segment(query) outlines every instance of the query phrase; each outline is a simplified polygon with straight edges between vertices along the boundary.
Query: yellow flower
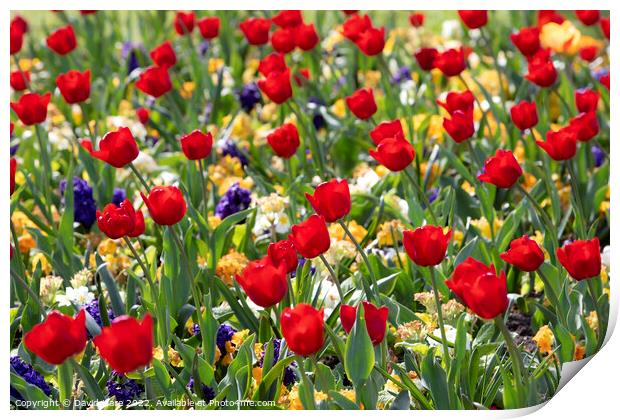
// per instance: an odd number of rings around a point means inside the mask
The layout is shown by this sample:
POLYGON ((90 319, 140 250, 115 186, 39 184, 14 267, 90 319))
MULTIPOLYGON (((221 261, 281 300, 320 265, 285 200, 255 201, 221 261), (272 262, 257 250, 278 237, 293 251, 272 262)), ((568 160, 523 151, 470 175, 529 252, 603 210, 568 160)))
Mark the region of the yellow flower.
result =
POLYGON ((28 253, 32 248, 36 247, 36 241, 32 235, 27 231, 25 231, 24 234, 18 237, 18 243, 19 249, 21 253, 28 253))
POLYGON ((220 58, 210 58, 208 62, 208 71, 209 73, 213 73, 217 72, 220 68, 224 66, 224 60, 220 58))
POLYGON ((580 344, 576 344, 575 346, 574 355, 574 359, 572 360, 581 360, 584 358, 585 354, 585 348, 584 346, 580 344))
POLYGON ((454 242, 458 244, 458 246, 461 246, 464 238, 464 233, 461 231, 457 230, 453 230, 453 234, 452 238, 454 242))
POLYGON ((42 269, 43 273, 48 274, 52 272, 52 268, 47 259, 45 255, 41 253, 37 253, 32 257, 31 262, 31 266, 33 271, 35 270, 38 264, 40 264, 42 269))
POLYGON ((213 215, 209 215, 208 218, 208 222, 209 228, 214 229, 221 224, 222 220, 217 216, 213 215))
POLYGON ((364 82, 364 87, 367 88, 373 89, 377 87, 381 79, 381 73, 382 72, 378 71, 369 70, 362 74, 362 75, 364 82))
MULTIPOLYGON (((171 365, 175 367, 183 367, 184 365, 179 352, 175 350, 171 347, 168 347, 168 352, 167 350, 169 360, 171 365)), ((164 354, 163 350, 159 345, 153 349, 153 357, 160 361, 164 360, 164 354)))
MULTIPOLYGON (((483 217, 475 220, 471 220, 471 224, 478 229, 483 237, 487 239, 491 239, 492 237, 491 227, 489 223, 486 218, 483 217)), ((493 230, 496 234, 503 224, 503 220, 495 218, 493 222, 493 230)))
MULTIPOLYGON (((351 233, 358 243, 362 241, 367 234, 367 230, 362 226, 358 224, 355 220, 351 220, 348 224, 347 227, 351 233)), ((338 240, 345 240, 351 242, 350 238, 346 235, 344 230, 339 223, 331 223, 328 229, 331 237, 338 240)))
POLYGON ((533 339, 537 344, 538 348, 541 353, 551 353, 553 348, 552 348, 554 341, 554 335, 552 329, 548 325, 544 325, 538 330, 533 339))
POLYGON ((546 48, 550 48, 557 53, 573 54, 577 53, 579 48, 581 35, 580 31, 576 28, 570 20, 565 20, 561 25, 554 22, 550 22, 541 27, 540 38, 542 46, 546 48))
POLYGON ((231 249, 228 253, 219 259, 216 268, 216 275, 222 279, 222 281, 228 285, 233 285, 234 278, 236 275, 241 273, 250 260, 243 254, 231 249))
POLYGON ((116 252, 118 247, 117 243, 113 240, 108 238, 109 239, 104 239, 99 245, 97 249, 98 253, 103 256, 107 255, 111 255, 115 253, 116 252))
POLYGON ((468 181, 464 181, 461 186, 462 189, 470 195, 475 195, 475 189, 468 181))
POLYGON ((185 99, 187 99, 191 98, 193 92, 195 87, 195 83, 191 81, 187 81, 182 84, 180 91, 180 95, 185 99))
POLYGON ((336 116, 340 118, 344 118, 346 114, 346 104, 344 99, 340 98, 334 103, 332 107, 332 111, 336 116))
MULTIPOLYGON (((424 122, 428 120, 428 124, 427 139, 435 139, 441 143, 443 140, 443 135, 444 131, 443 126, 443 118, 439 115, 434 114, 429 116, 428 114, 416 114, 413 118, 413 122, 414 130, 418 131, 421 127, 424 122)), ((403 127, 407 126, 403 123, 403 127)))
POLYGON ((586 320, 588 324, 592 330, 598 330, 599 324, 597 314, 595 311, 591 311, 587 317, 586 316, 586 320))
POLYGON ((397 242, 402 240, 402 231, 406 228, 401 221, 397 219, 393 219, 395 220, 387 221, 380 225, 377 235, 378 247, 389 246, 393 246, 395 238, 397 242))
MULTIPOLYGON (((299 390, 296 384, 290 391, 288 396, 289 404, 288 409, 293 410, 304 410, 303 405, 299 396, 299 390)), ((314 398, 315 402, 319 402, 327 399, 327 394, 320 391, 314 391, 314 398)))

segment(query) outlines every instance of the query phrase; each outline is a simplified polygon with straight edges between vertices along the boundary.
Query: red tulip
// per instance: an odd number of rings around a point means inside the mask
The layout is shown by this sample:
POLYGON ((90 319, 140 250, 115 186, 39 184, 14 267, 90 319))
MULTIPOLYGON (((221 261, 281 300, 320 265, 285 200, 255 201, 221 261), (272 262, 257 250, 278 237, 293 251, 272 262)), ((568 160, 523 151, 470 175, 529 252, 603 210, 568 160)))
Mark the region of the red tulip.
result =
POLYGON ((269 32, 271 25, 271 20, 262 18, 250 18, 240 23, 240 28, 247 40, 250 45, 262 45, 266 44, 269 40, 269 32))
POLYGON ((162 67, 166 67, 168 68, 174 66, 176 63, 176 55, 171 42, 170 41, 166 41, 154 48, 150 52, 150 56, 153 61, 157 66, 162 67))
POLYGON ((141 196, 149 211, 151 218, 159 225, 171 226, 182 220, 187 210, 186 202, 180 189, 174 186, 157 186, 152 189, 147 197, 141 192, 141 196))
POLYGON ((575 92, 575 98, 576 106, 579 112, 596 112, 600 95, 599 93, 593 90, 589 89, 580 89, 575 92))
POLYGON ((540 87, 548 87, 554 84, 557 78, 557 73, 553 63, 550 59, 549 54, 549 50, 542 50, 542 49, 529 59, 528 68, 528 72, 525 76, 525 78, 540 87))
POLYGON ((369 119, 378 110, 374 98, 373 91, 369 88, 361 88, 345 98, 346 103, 350 111, 357 117, 363 120, 369 119))
POLYGON ((450 114, 454 113, 456 111, 461 111, 465 113, 469 112, 473 112, 474 108, 474 104, 475 98, 472 92, 468 90, 461 92, 450 92, 447 94, 445 102, 437 100, 437 104, 441 106, 450 114))
POLYGON ((356 14, 352 14, 343 24, 342 31, 343 36, 352 41, 352 42, 356 42, 359 38, 363 32, 372 27, 372 21, 368 15, 361 16, 356 14))
POLYGON ((539 10, 538 13, 538 27, 541 27, 548 23, 553 22, 553 23, 562 24, 565 20, 564 16, 554 10, 539 10))
POLYGON ((16 184, 15 181, 15 176, 17 167, 17 163, 16 159, 12 157, 10 160, 10 194, 12 195, 15 189, 16 184))
POLYGON ((21 16, 19 15, 15 15, 11 21, 10 24, 11 28, 14 28, 23 34, 27 33, 29 29, 27 21, 21 16))
POLYGON ((105 162, 117 168, 123 168, 137 158, 139 151, 137 144, 134 137, 129 128, 122 127, 115 131, 108 132, 100 141, 98 151, 93 151, 93 146, 91 141, 87 139, 81 141, 80 143, 92 156, 105 162))
POLYGON ((67 73, 61 74, 56 78, 56 84, 60 91, 60 92, 67 103, 72 104, 80 103, 86 101, 90 95, 90 91, 91 73, 89 69, 83 72, 75 70, 69 70, 67 73))
POLYGON ((18 102, 11 102, 11 109, 15 112, 22 123, 27 126, 44 122, 47 115, 47 108, 52 94, 48 93, 41 95, 34 93, 26 93, 19 98, 18 102))
POLYGON ((86 345, 87 338, 85 321, 86 314, 83 308, 74 319, 57 311, 50 312, 44 322, 37 324, 28 332, 24 335, 24 345, 31 351, 46 362, 50 364, 59 365, 63 363, 66 359, 83 351, 86 345))
POLYGON ((290 69, 287 69, 282 72, 272 72, 264 79, 258 81, 258 85, 261 91, 271 100, 277 104, 282 104, 292 97, 292 90, 290 69))
POLYGON ((206 158, 211 153, 213 142, 212 134, 208 131, 206 134, 199 130, 195 130, 190 133, 182 136, 180 140, 182 149, 185 156, 190 160, 198 160, 206 158))
POLYGON ((510 110, 511 119, 516 126, 522 131, 535 127, 538 123, 538 118, 537 109, 535 101, 529 102, 524 100, 517 104, 513 106, 510 110))
POLYGON ((600 26, 603 33, 608 40, 610 39, 610 18, 601 18, 600 21, 600 26))
POLYGON ((422 13, 418 12, 414 12, 409 15, 409 21, 412 26, 416 28, 420 27, 424 25, 425 17, 426 16, 422 13))
POLYGON ((65 55, 69 53, 75 49, 77 45, 77 41, 75 35, 73 27, 70 25, 68 25, 59 29, 58 29, 48 36, 46 40, 48 47, 55 52, 60 55, 65 55))
POLYGON ((274 265, 273 261, 268 256, 255 261, 250 262, 245 268, 241 274, 236 275, 236 279, 247 295, 255 304, 264 308, 270 307, 279 303, 287 293, 287 267, 285 261, 280 261, 279 265, 274 265))
POLYGON ((102 327, 101 334, 93 338, 93 342, 97 348, 101 356, 116 373, 123 374, 128 373, 149 365, 153 357, 153 324, 151 315, 147 313, 141 322, 134 318, 126 315, 120 316, 114 319, 109 327, 102 327))
POLYGON ((456 143, 460 143, 472 137, 475 131, 473 120, 473 112, 465 112, 458 110, 451 114, 450 118, 444 118, 443 122, 443 126, 450 136, 456 143))
POLYGON ((10 54, 12 55, 18 53, 21 49, 23 45, 23 41, 24 33, 21 28, 17 25, 11 24, 10 27, 10 54))
POLYGON ((296 27, 295 37, 297 46, 304 51, 309 51, 313 49, 319 42, 319 37, 316 31, 314 24, 302 24, 296 27))
POLYGON ((520 270, 526 272, 532 272, 537 270, 544 261, 545 257, 543 251, 535 241, 526 236, 523 236, 510 242, 509 249, 501 254, 500 257, 507 263, 517 267, 520 270))
POLYGON ((25 70, 16 70, 10 73, 10 86, 16 91, 21 91, 26 90, 30 81, 30 73, 25 70))
POLYGON ((125 236, 136 237, 142 234, 144 230, 144 222, 143 215, 141 211, 136 212, 128 199, 125 199, 118 208, 113 202, 105 206, 103 212, 97 211, 96 216, 99 229, 111 239, 118 239, 125 236))
POLYGON ((196 17, 194 12, 178 12, 175 16, 174 23, 174 28, 178 35, 183 35, 191 33, 193 31, 195 24, 195 19, 196 17))
POLYGON ((581 113, 575 117, 570 120, 569 125, 575 132, 578 140, 583 142, 587 142, 593 138, 598 134, 600 130, 598 121, 594 112, 589 112, 585 113, 581 113))
POLYGON ((358 38, 355 42, 358 47, 364 55, 369 56, 374 56, 379 54, 382 52, 385 45, 385 28, 376 28, 370 27, 366 31, 362 32, 358 38))
POLYGON ((498 276, 493 265, 487 266, 469 256, 465 261, 458 265, 454 271, 452 277, 446 281, 446 285, 461 299, 466 306, 480 317, 486 319, 491 319, 504 313, 508 306, 506 277, 503 271, 498 276))
POLYGON ((317 186, 313 195, 306 193, 305 196, 312 206, 316 213, 323 217, 326 222, 332 223, 348 215, 351 209, 351 201, 348 182, 344 179, 340 181, 333 179, 327 182, 324 182, 317 186))
POLYGON ((297 252, 293 243, 289 240, 283 240, 270 244, 268 247, 268 257, 271 259, 274 266, 277 266, 284 261, 286 268, 286 272, 290 273, 295 271, 298 265, 297 252))
POLYGON ((271 73, 278 72, 276 73, 287 71, 287 67, 284 55, 277 52, 275 52, 268 55, 261 60, 259 64, 258 69, 259 73, 266 77, 268 77, 271 73))
POLYGON ((434 66, 439 69, 447 77, 458 76, 466 67, 465 53, 463 47, 456 49, 449 49, 437 55, 434 62, 434 66))
POLYGON ((320 350, 324 342, 324 328, 323 309, 317 310, 305 303, 299 303, 293 308, 285 308, 282 313, 280 319, 282 334, 289 348, 295 353, 301 356, 308 356, 313 354, 320 350))
POLYGON ((267 141, 277 156, 288 159, 295 154, 300 144, 299 134, 295 125, 290 123, 286 123, 272 132, 267 137, 267 141))
POLYGON ((407 230, 403 231, 403 244, 408 255, 416 264, 424 267, 435 266, 441 263, 446 256, 446 252, 452 233, 451 229, 444 233, 443 227, 428 225, 414 229, 413 231, 407 230))
POLYGON ((149 67, 140 74, 138 81, 136 81, 136 87, 143 92, 155 98, 157 98, 163 95, 172 89, 172 85, 168 71, 166 67, 149 67))
POLYGON ((414 55, 417 62, 421 69, 425 71, 429 71, 435 68, 435 61, 439 53, 437 49, 433 48, 420 48, 414 55))
POLYGON ((608 71, 608 73, 603 75, 599 77, 599 82, 609 90, 610 88, 610 74, 608 71))
POLYGON ((272 19, 273 23, 282 28, 297 27, 303 23, 303 18, 302 14, 300 10, 282 10, 276 15, 272 19))
POLYGON ((296 33, 293 28, 279 28, 272 33, 271 38, 271 44, 274 50, 282 54, 286 54, 294 50, 296 46, 296 39, 295 35, 296 33))
POLYGON ((291 233, 288 238, 294 245, 298 253, 307 259, 315 258, 322 254, 328 250, 331 242, 328 230, 323 217, 318 215, 312 215, 303 222, 292 226, 291 233))
POLYGON ((557 131, 548 131, 546 134, 546 141, 537 141, 536 143, 543 149, 544 149, 551 158, 557 161, 561 161, 570 159, 576 155, 577 134, 575 130, 570 127, 565 127, 557 131))
MULTIPOLYGON (((373 345, 376 346, 382 342, 385 336, 387 319, 388 319, 389 311, 387 307, 385 306, 378 308, 370 302, 364 301, 362 303, 364 310, 364 317, 367 331, 373 345)), ((349 334, 356 320, 356 308, 352 306, 343 304, 340 308, 340 318, 343 329, 349 334)))
POLYGON ((483 182, 486 182, 494 185, 498 188, 510 188, 516 183, 523 173, 522 169, 511 151, 498 149, 495 155, 487 159, 484 164, 483 173, 478 175, 478 179, 483 182))
POLYGON ((584 25, 589 26, 596 24, 599 20, 600 16, 600 10, 576 10, 575 13, 577 17, 584 25))
POLYGON ((383 122, 378 125, 370 132, 370 136, 373 141, 377 146, 381 141, 387 138, 393 138, 399 136, 404 139, 404 133, 402 128, 401 121, 397 119, 397 120, 383 122))
POLYGON ((510 35, 510 38, 512 42, 523 55, 527 57, 534 55, 541 47, 540 40, 540 29, 537 27, 527 27, 519 29, 519 31, 510 35))
POLYGON ((220 17, 205 17, 201 19, 197 22, 197 25, 202 37, 207 40, 215 39, 219 34, 220 24, 220 17))
POLYGON ((142 107, 141 107, 136 110, 136 114, 140 122, 144 125, 148 124, 149 118, 149 112, 146 108, 142 107))
POLYGON ((476 29, 486 25, 488 20, 487 11, 485 10, 459 10, 458 12, 459 16, 465 25, 470 29, 476 29))
POLYGON ((588 46, 584 47, 579 50, 579 55, 584 61, 591 62, 595 60, 597 56, 598 52, 598 47, 597 47, 593 45, 592 46, 588 46))
POLYGON ((411 164, 415 156, 415 151, 412 145, 405 139, 402 136, 398 135, 396 137, 383 139, 377 146, 375 150, 371 149, 369 150, 369 154, 381 164, 393 172, 397 172, 403 170, 411 164))
POLYGON ((598 276, 600 274, 601 266, 600 244, 598 238, 594 238, 589 240, 576 240, 569 244, 557 249, 556 253, 559 261, 563 266, 575 280, 582 280, 598 276))

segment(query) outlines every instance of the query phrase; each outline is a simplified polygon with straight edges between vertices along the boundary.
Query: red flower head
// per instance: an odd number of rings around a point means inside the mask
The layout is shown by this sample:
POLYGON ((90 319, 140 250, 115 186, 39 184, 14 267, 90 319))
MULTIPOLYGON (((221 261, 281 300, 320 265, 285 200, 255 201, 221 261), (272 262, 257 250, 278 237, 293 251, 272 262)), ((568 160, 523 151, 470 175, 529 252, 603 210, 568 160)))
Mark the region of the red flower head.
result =
POLYGON ((397 119, 397 120, 383 122, 378 125, 370 132, 370 136, 373 141, 377 146, 381 141, 387 138, 400 137, 404 139, 404 133, 402 127, 401 121, 397 119))
POLYGON ((551 158, 557 161, 561 161, 570 159, 576 155, 577 134, 575 130, 569 126, 570 127, 565 127, 557 131, 548 131, 546 134, 546 141, 537 141, 536 143, 543 149, 544 149, 551 158))
POLYGON ((195 130, 181 137, 180 141, 183 152, 188 160, 198 160, 206 158, 211 153, 213 142, 212 134, 208 131, 206 134, 199 130, 195 130))
POLYGON ((559 261, 563 266, 575 280, 582 280, 598 276, 600 274, 601 266, 600 244, 598 238, 594 238, 589 240, 577 240, 569 244, 557 249, 556 253, 559 261))
POLYGON ((83 351, 86 345, 87 338, 85 321, 86 315, 82 308, 75 318, 63 314, 57 311, 50 312, 44 322, 36 325, 24 336, 24 343, 27 348, 49 364, 59 365, 63 363, 66 359, 83 351))
POLYGON ((154 48, 150 52, 150 56, 153 61, 157 66, 162 67, 166 67, 168 68, 174 66, 176 63, 176 55, 171 42, 170 41, 166 41, 154 48))
POLYGON ((412 261, 421 266, 435 266, 441 263, 445 257, 449 241, 452 235, 452 231, 448 230, 445 234, 443 227, 428 225, 414 229, 414 231, 408 230, 403 231, 403 244, 408 255, 412 261))
POLYGON ((174 21, 174 28, 178 35, 183 35, 191 33, 193 30, 195 25, 195 21, 196 17, 194 12, 177 12, 174 21))
POLYGON ((296 32, 294 28, 279 28, 272 33, 271 38, 271 44, 274 50, 282 54, 286 54, 294 50, 296 46, 296 32))
POLYGON ((411 164, 415 156, 415 151, 412 145, 405 139, 402 136, 398 135, 396 137, 386 138, 382 140, 377 146, 375 150, 371 149, 369 150, 369 154, 381 164, 393 172, 397 172, 403 170, 411 164))
POLYGON ((10 86, 16 91, 22 91, 26 89, 28 84, 30 81, 30 73, 26 70, 16 70, 10 73, 10 86))
POLYGON ((462 71, 466 69, 465 50, 461 47, 457 49, 450 49, 438 54, 434 62, 434 66, 439 69, 447 77, 458 76, 462 71))
POLYGON ((271 259, 274 266, 277 266, 284 261, 286 268, 286 272, 289 273, 293 272, 297 269, 298 263, 297 252, 293 243, 289 240, 283 240, 270 244, 268 247, 268 257, 271 259))
POLYGON ((601 18, 600 21, 600 26, 603 33, 608 40, 610 39, 610 18, 601 18))
POLYGON ((577 17, 584 25, 589 26, 596 24, 599 20, 600 16, 600 10, 576 10, 575 13, 577 17))
POLYGON ((18 102, 11 102, 11 107, 17 115, 22 123, 27 126, 41 123, 46 120, 47 112, 47 108, 52 94, 48 93, 41 95, 34 93, 26 93, 19 98, 18 102))
POLYGON ((538 124, 538 118, 537 109, 535 101, 529 102, 524 100, 519 103, 515 105, 510 109, 510 113, 513 123, 522 131, 532 128, 538 124))
POLYGON ((75 35, 73 27, 70 25, 68 25, 59 29, 58 29, 48 36, 46 41, 49 48, 55 52, 60 55, 65 55, 69 53, 75 49, 77 45, 77 41, 75 35))
POLYGON ((136 114, 140 122, 144 125, 148 124, 149 118, 149 112, 146 108, 142 107, 141 107, 136 110, 136 114))
POLYGON ((136 370, 141 367, 149 365, 153 357, 153 324, 151 315, 147 313, 141 322, 134 318, 126 315, 115 318, 112 322, 110 326, 102 328, 101 334, 93 338, 93 342, 97 348, 101 356, 109 365, 113 370, 120 374, 125 374, 136 370))
POLYGON ((215 39, 219 34, 220 25, 220 21, 219 17, 204 17, 197 22, 197 25, 202 37, 207 40, 215 39))
POLYGON ((433 48, 420 48, 414 55, 417 62, 421 69, 425 71, 429 71, 435 68, 435 61, 439 53, 437 49, 433 48))
POLYGON ((276 15, 272 19, 273 23, 282 28, 297 27, 303 23, 303 18, 302 14, 300 10, 282 10, 276 15))
POLYGON ((319 42, 319 37, 315 28, 314 24, 302 24, 295 28, 295 34, 296 44, 301 50, 305 51, 309 51, 313 49, 319 42))
MULTIPOLYGON (((387 307, 385 306, 378 308, 370 302, 364 301, 362 303, 364 310, 364 317, 367 331, 373 345, 376 346, 382 342, 385 336, 387 319, 388 319, 389 311, 387 307)), ((356 308, 352 306, 343 304, 340 309, 340 318, 343 329, 349 334, 356 320, 356 308)))
POLYGON ((472 137, 475 131, 473 120, 473 112, 465 112, 458 110, 451 114, 451 118, 444 118, 443 122, 443 126, 450 136, 456 143, 460 143, 472 137))
POLYGON ((456 111, 461 111, 465 113, 469 112, 473 112, 474 108, 474 103, 475 99, 473 93, 468 90, 461 92, 450 92, 447 94, 445 102, 441 102, 440 100, 436 100, 437 104, 441 106, 450 114, 454 113, 456 111))
POLYGON ((138 81, 136 81, 136 87, 143 92, 155 98, 157 98, 163 95, 172 89, 172 85, 168 71, 166 67, 149 67, 140 74, 138 81))
POLYGON ((282 158, 289 158, 295 154, 300 144, 299 134, 295 125, 290 123, 286 123, 275 130, 267 136, 267 140, 276 155, 282 158))
POLYGON ((259 73, 266 77, 268 77, 271 73, 278 72, 276 73, 284 72, 287 68, 284 55, 280 53, 275 52, 268 55, 261 60, 259 64, 258 69, 259 73))
POLYGON ((576 106, 579 112, 596 112, 600 95, 599 93, 593 90, 589 89, 580 89, 575 92, 575 98, 576 106))
POLYGON ((603 75, 599 77, 599 82, 609 90, 610 88, 610 74, 608 71, 608 73, 603 75))
POLYGON ((23 45, 23 41, 24 33, 22 29, 19 25, 11 24, 10 27, 10 54, 12 55, 18 53, 21 49, 23 45))
POLYGON ((250 18, 240 23, 240 28, 247 40, 250 45, 262 45, 266 44, 269 40, 269 32, 271 25, 271 20, 262 18, 250 18))
POLYGON ((454 271, 452 277, 446 281, 446 285, 461 299, 466 306, 480 317, 486 319, 491 319, 504 313, 508 307, 508 303, 506 277, 503 271, 498 276, 493 265, 487 266, 469 256, 465 261, 458 265, 454 271))
POLYGON ((89 69, 83 72, 75 70, 69 70, 67 73, 61 74, 56 78, 56 84, 60 91, 60 92, 67 103, 72 104, 80 103, 86 101, 90 95, 91 73, 89 69))
POLYGON ((28 24, 26 20, 21 16, 19 15, 15 15, 11 21, 10 25, 12 29, 13 27, 17 30, 23 34, 27 33, 29 28, 28 29, 28 24))
POLYGON ((553 23, 562 24, 565 20, 564 16, 554 10, 539 10, 538 13, 538 27, 541 27, 548 23, 553 22, 553 23))
POLYGON ((342 32, 343 36, 352 41, 352 42, 356 42, 359 38, 363 32, 372 27, 372 21, 368 15, 361 16, 357 14, 353 14, 343 23, 342 32))
POLYGON ((351 201, 348 183, 346 179, 340 181, 333 179, 317 186, 313 195, 306 193, 305 195, 315 211, 318 214, 324 218, 326 222, 332 223, 344 217, 349 214, 351 207, 351 201))
POLYGON ((595 60, 597 56, 598 52, 598 47, 593 45, 592 46, 588 46, 584 47, 579 50, 579 55, 584 61, 591 62, 595 60))
POLYGON ((255 304, 264 308, 270 307, 279 303, 287 293, 287 268, 286 264, 283 260, 275 266, 273 262, 268 256, 255 261, 250 262, 245 268, 241 274, 236 275, 236 279, 247 295, 255 304))
POLYGON ((489 157, 484 164, 483 173, 478 175, 478 179, 483 182, 486 182, 494 185, 498 188, 510 188, 516 183, 523 173, 522 169, 511 151, 498 149, 496 152, 495 156, 489 157))
POLYGON ((122 168, 137 158, 139 151, 137 144, 134 137, 129 128, 122 127, 117 130, 106 133, 99 143, 99 150, 95 152, 91 141, 86 139, 80 142, 83 147, 94 157, 104 161, 117 168, 122 168))
POLYGON ((282 334, 290 349, 295 353, 301 356, 308 356, 315 353, 320 350, 324 342, 324 319, 323 310, 317 310, 308 304, 300 303, 293 308, 285 308, 282 313, 280 319, 282 334))
POLYGON ((543 251, 535 241, 526 236, 523 236, 510 242, 509 249, 501 254, 500 257, 507 263, 517 267, 520 271, 531 272, 536 271, 544 261, 545 257, 543 251))
POLYGON ((459 16, 465 25, 470 29, 476 29, 482 27, 486 25, 488 21, 487 10, 459 10, 458 12, 459 16))
POLYGON ((569 125, 576 133, 577 138, 579 141, 586 142, 590 140, 596 136, 599 132, 599 124, 595 112, 588 112, 586 113, 581 113, 575 117, 570 120, 569 125))
POLYGON ((159 225, 171 226, 183 219, 187 210, 186 202, 180 189, 174 186, 158 186, 151 189, 147 198, 142 192, 140 193, 149 211, 151 218, 159 225))
POLYGON ((15 189, 16 184, 15 181, 15 177, 17 166, 17 162, 15 158, 11 158, 10 161, 10 194, 12 195, 15 189))
POLYGON ((353 94, 345 98, 346 103, 350 111, 358 118, 364 120, 369 119, 377 110, 373 92, 370 88, 361 88, 353 93, 353 94))
POLYGON ((374 56, 379 54, 382 52, 385 45, 385 28, 376 28, 370 27, 366 31, 362 32, 358 38, 355 42, 359 49, 367 56, 374 56))
POLYGON ((540 40, 540 29, 537 27, 527 27, 519 29, 519 31, 510 35, 510 38, 512 42, 523 55, 527 57, 534 55, 541 47, 540 40))
POLYGON ((292 231, 288 238, 294 245, 298 253, 307 259, 315 258, 327 251, 330 246, 330 236, 326 225, 325 220, 322 216, 312 215, 303 222, 292 226, 292 231))
POLYGON ((282 72, 272 72, 264 79, 258 81, 258 85, 261 91, 271 100, 277 104, 282 104, 292 97, 291 74, 289 68, 282 72))
POLYGON ((549 54, 549 50, 540 49, 535 55, 530 58, 528 65, 528 72, 525 76, 525 78, 540 87, 548 87, 554 84, 557 78, 557 73, 552 61, 550 59, 549 54))
POLYGON ((142 234, 144 230, 144 219, 141 211, 136 212, 128 199, 125 199, 118 208, 113 202, 104 207, 103 212, 97 211, 96 216, 99 229, 111 239, 118 239, 125 236, 136 237, 142 234))
POLYGON ((414 12, 409 15, 409 21, 412 26, 416 28, 420 27, 424 25, 425 17, 424 13, 418 12, 414 12))

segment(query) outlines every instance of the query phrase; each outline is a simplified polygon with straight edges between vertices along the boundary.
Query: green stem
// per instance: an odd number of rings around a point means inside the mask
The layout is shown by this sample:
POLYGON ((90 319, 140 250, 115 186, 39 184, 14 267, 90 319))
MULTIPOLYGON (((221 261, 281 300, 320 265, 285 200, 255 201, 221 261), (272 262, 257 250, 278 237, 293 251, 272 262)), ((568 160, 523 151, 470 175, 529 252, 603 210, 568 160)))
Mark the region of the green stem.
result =
POLYGON ((582 239, 586 239, 587 231, 586 227, 587 221, 585 218, 584 205, 581 196, 577 178, 570 160, 565 162, 570 176, 571 188, 571 194, 574 199, 575 203, 576 210, 578 217, 579 221, 577 224, 579 230, 579 234, 582 239))
POLYGON ((204 166, 201 158, 200 160, 199 158, 198 162, 201 184, 202 195, 204 215, 205 215, 205 219, 207 222, 207 227, 208 225, 208 204, 206 184, 205 180, 204 171, 204 166))
POLYGON ((419 184, 415 179, 412 174, 410 174, 407 168, 402 171, 407 177, 410 181, 412 185, 416 190, 421 200, 429 211, 431 220, 433 224, 438 226, 439 224, 438 218, 435 214, 431 204, 426 194, 423 190, 419 184))
POLYGON ((451 365, 450 362, 450 356, 447 338, 446 336, 442 310, 441 302, 439 298, 439 290, 437 286, 436 275, 434 268, 429 268, 430 275, 433 292, 437 313, 438 321, 440 329, 446 365, 449 371, 451 365))
POLYGON ((50 184, 49 180, 52 176, 52 170, 51 163, 47 146, 43 141, 40 130, 39 124, 35 124, 35 131, 39 147, 44 170, 41 174, 41 180, 43 185, 44 191, 43 193, 45 198, 45 210, 48 220, 51 220, 51 207, 50 184))
POLYGON ((141 175, 133 163, 132 161, 128 166, 134 174, 138 179, 148 193, 150 193, 151 188, 144 178, 141 175))
POLYGON ((61 364, 57 366, 57 377, 59 389, 59 400, 63 408, 67 409, 71 409, 71 401, 73 382, 73 368, 70 360, 68 359, 61 364))
POLYGON ((554 250, 558 248, 559 244, 556 230, 551 220, 547 214, 540 205, 529 193, 522 185, 516 184, 521 193, 527 198, 534 207, 537 213, 538 213, 546 227, 551 237, 554 246, 554 250))
POLYGON ((597 350, 601 347, 604 339, 605 338, 603 329, 601 328, 603 321, 602 312, 599 306, 598 299, 595 292, 593 283, 591 278, 586 280, 589 293, 590 294, 594 304, 596 315, 597 313, 598 325, 599 325, 597 337, 598 336, 597 350))
POLYGON ((148 269, 140 256, 133 246, 130 239, 125 235, 124 240, 140 266, 143 271, 146 278, 149 284, 149 286, 155 302, 159 301, 158 297, 158 293, 153 280, 151 276, 150 270, 148 269))
POLYGON ((346 225, 342 220, 338 220, 339 224, 341 225, 344 230, 346 234, 351 240, 361 255, 364 262, 369 272, 373 286, 375 295, 378 299, 379 294, 379 290, 377 281, 376 276, 366 253, 360 244, 355 238, 346 225))
POLYGON ((39 309, 42 316, 45 316, 45 311, 43 306, 39 298, 30 287, 26 281, 22 277, 16 273, 11 268, 10 272, 12 277, 23 287, 33 300, 39 309))
POLYGON ((333 283, 335 283, 341 302, 344 303, 345 299, 344 294, 341 288, 341 286, 335 273, 333 269, 326 259, 324 255, 322 253, 319 257, 328 270, 333 283))
POLYGON ((510 356, 512 360, 513 367, 513 371, 515 378, 516 383, 516 387, 519 388, 524 384, 524 367, 522 358, 518 349, 515 344, 511 334, 507 328, 501 315, 494 318, 494 320, 496 326, 500 331, 506 343, 510 356))

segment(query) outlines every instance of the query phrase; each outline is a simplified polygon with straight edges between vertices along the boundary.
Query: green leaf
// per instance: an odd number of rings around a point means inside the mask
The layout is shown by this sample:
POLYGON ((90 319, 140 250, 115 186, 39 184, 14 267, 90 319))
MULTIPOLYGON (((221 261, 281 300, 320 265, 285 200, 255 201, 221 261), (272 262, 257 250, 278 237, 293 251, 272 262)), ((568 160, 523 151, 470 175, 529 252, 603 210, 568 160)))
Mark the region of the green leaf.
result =
POLYGON ((359 305, 357 312, 357 318, 353 327, 346 341, 344 366, 348 377, 357 389, 361 387, 368 379, 372 371, 375 361, 375 356, 372 343, 367 331, 366 326, 363 306, 359 305))

